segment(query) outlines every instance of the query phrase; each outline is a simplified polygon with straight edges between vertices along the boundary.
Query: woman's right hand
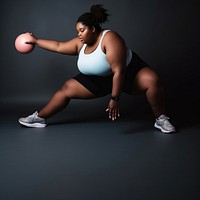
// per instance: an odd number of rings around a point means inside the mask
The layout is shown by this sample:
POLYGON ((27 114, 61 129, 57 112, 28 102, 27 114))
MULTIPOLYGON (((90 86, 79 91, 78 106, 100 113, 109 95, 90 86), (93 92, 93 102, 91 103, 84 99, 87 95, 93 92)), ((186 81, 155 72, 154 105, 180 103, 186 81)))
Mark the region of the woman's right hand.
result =
POLYGON ((31 36, 29 40, 30 41, 25 42, 28 44, 35 44, 37 42, 37 38, 34 36, 32 32, 27 32, 25 33, 31 36))

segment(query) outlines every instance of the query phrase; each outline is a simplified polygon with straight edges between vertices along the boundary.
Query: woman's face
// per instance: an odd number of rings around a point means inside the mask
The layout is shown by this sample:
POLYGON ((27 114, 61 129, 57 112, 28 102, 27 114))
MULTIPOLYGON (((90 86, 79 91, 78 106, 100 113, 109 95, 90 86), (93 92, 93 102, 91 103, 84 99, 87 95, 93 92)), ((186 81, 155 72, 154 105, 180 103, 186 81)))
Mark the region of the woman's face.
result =
POLYGON ((77 32, 78 32, 78 36, 81 41, 82 42, 88 44, 93 42, 94 40, 94 29, 92 29, 80 22, 78 22, 76 26, 77 32))

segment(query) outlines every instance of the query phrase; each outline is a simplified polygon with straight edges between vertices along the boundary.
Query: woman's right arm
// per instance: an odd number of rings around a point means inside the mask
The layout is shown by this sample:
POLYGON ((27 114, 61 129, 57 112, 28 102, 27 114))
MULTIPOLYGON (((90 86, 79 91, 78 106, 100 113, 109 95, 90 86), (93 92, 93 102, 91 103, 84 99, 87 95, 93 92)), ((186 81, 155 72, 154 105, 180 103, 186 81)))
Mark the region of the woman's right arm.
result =
POLYGON ((76 55, 78 54, 80 49, 82 45, 81 40, 80 42, 79 38, 75 38, 71 40, 65 42, 61 42, 53 40, 40 39, 36 38, 33 34, 29 33, 32 37, 31 40, 27 43, 32 43, 37 45, 39 47, 46 50, 58 53, 70 55, 76 55))

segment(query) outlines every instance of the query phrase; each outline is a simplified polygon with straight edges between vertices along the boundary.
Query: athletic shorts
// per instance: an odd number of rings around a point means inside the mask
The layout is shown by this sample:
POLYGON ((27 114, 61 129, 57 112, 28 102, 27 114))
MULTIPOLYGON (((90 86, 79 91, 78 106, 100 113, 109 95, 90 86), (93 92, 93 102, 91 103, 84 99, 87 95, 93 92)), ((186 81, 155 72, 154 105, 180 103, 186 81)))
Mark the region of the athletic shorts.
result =
MULTIPOLYGON (((105 96, 111 93, 112 92, 112 88, 113 74, 105 77, 101 76, 91 75, 87 75, 80 73, 74 77, 73 78, 83 85, 86 88, 97 97, 100 97, 105 96)), ((149 66, 134 52, 132 52, 132 59, 128 66, 126 68, 125 77, 123 86, 122 91, 128 94, 131 94, 132 90, 133 82, 134 78, 139 71, 143 68, 149 66)))

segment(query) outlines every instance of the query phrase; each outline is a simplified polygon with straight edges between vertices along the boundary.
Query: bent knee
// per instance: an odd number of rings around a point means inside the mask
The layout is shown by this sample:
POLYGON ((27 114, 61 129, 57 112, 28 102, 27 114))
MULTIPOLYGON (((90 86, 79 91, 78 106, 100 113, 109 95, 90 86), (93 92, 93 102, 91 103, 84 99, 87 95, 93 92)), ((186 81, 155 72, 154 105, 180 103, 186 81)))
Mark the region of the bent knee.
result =
POLYGON ((66 81, 60 89, 59 91, 65 95, 65 96, 70 97, 73 90, 73 80, 69 80, 67 81, 66 81))
POLYGON ((152 87, 161 87, 162 85, 160 79, 156 73, 152 69, 148 68, 145 68, 139 72, 136 78, 137 83, 141 88, 145 90, 152 87))
POLYGON ((149 74, 146 78, 146 82, 147 86, 152 87, 157 87, 161 86, 161 82, 158 76, 156 75, 158 74, 149 74))
POLYGON ((65 82, 61 88, 61 90, 66 90, 70 88, 72 83, 71 80, 69 80, 65 82))

